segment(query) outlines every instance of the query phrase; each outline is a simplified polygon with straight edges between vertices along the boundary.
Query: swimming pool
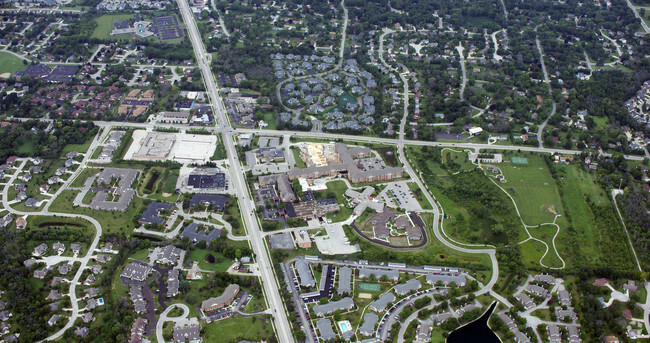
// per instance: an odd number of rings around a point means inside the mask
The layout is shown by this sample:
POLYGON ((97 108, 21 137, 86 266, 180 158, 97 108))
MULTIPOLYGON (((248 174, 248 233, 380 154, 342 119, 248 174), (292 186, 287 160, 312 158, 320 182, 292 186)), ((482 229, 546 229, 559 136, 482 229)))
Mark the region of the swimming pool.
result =
POLYGON ((340 321, 337 323, 342 334, 351 330, 351 326, 350 322, 346 320, 347 321, 340 321))

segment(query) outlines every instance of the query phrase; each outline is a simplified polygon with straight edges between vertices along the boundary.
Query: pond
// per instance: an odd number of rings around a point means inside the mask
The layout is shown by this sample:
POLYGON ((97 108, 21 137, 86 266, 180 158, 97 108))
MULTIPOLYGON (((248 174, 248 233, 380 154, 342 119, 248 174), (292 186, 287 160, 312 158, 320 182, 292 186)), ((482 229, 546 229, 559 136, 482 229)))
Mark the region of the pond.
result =
POLYGON ((496 306, 497 302, 495 301, 481 317, 451 332, 446 341, 448 343, 472 343, 476 342, 489 343, 500 343, 500 340, 496 334, 491 330, 487 324, 490 317, 496 306))

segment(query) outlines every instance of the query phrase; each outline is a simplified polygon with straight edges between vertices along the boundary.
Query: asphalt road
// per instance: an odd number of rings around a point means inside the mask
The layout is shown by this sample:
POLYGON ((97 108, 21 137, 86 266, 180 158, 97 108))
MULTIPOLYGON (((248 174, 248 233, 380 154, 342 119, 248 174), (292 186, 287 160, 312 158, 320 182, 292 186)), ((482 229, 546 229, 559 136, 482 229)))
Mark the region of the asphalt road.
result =
POLYGON ((243 220, 250 236, 250 243, 257 259, 264 291, 271 309, 279 342, 294 342, 289 322, 276 281, 270 258, 270 252, 266 248, 254 211, 254 204, 250 197, 239 160, 235 150, 231 129, 223 103, 218 93, 217 85, 209 65, 209 60, 190 9, 186 0, 178 0, 179 8, 187 27, 189 36, 195 52, 198 65, 202 73, 211 102, 214 106, 217 128, 222 128, 222 138, 227 154, 232 174, 232 185, 239 197, 239 202, 243 220))

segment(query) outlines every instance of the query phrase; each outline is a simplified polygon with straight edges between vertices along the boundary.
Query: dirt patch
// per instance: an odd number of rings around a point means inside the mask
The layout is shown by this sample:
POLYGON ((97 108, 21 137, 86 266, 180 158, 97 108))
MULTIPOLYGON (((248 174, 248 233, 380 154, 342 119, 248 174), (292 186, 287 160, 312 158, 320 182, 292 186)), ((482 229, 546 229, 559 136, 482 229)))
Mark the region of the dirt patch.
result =
POLYGON ((4 73, 0 74, 0 79, 7 79, 11 77, 11 73, 4 73))
POLYGON ((167 197, 172 196, 172 193, 162 193, 163 198, 164 197, 167 197))
POLYGON ((543 204, 540 208, 542 212, 546 212, 551 213, 555 215, 557 215, 557 212, 554 204, 543 204))
POLYGON ((359 298, 364 299, 372 299, 372 294, 368 293, 359 293, 358 296, 359 298))

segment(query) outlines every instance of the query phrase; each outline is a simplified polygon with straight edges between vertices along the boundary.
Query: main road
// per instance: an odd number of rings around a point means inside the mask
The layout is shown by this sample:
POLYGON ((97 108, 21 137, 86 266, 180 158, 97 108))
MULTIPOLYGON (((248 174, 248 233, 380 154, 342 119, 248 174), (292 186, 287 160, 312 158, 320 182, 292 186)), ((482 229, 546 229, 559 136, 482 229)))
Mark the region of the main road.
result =
POLYGON ((294 342, 288 317, 279 292, 271 262, 270 255, 264 243, 260 228, 254 214, 253 202, 250 197, 239 160, 236 153, 232 135, 233 131, 226 115, 225 108, 220 98, 215 80, 209 66, 209 58, 206 52, 191 11, 186 0, 177 0, 181 13, 186 24, 188 33, 196 55, 197 62, 202 74, 211 102, 214 106, 217 129, 221 128, 222 138, 227 154, 232 174, 232 185, 239 196, 239 202, 244 222, 248 230, 251 245, 256 256, 264 291, 271 309, 279 342, 294 342))

